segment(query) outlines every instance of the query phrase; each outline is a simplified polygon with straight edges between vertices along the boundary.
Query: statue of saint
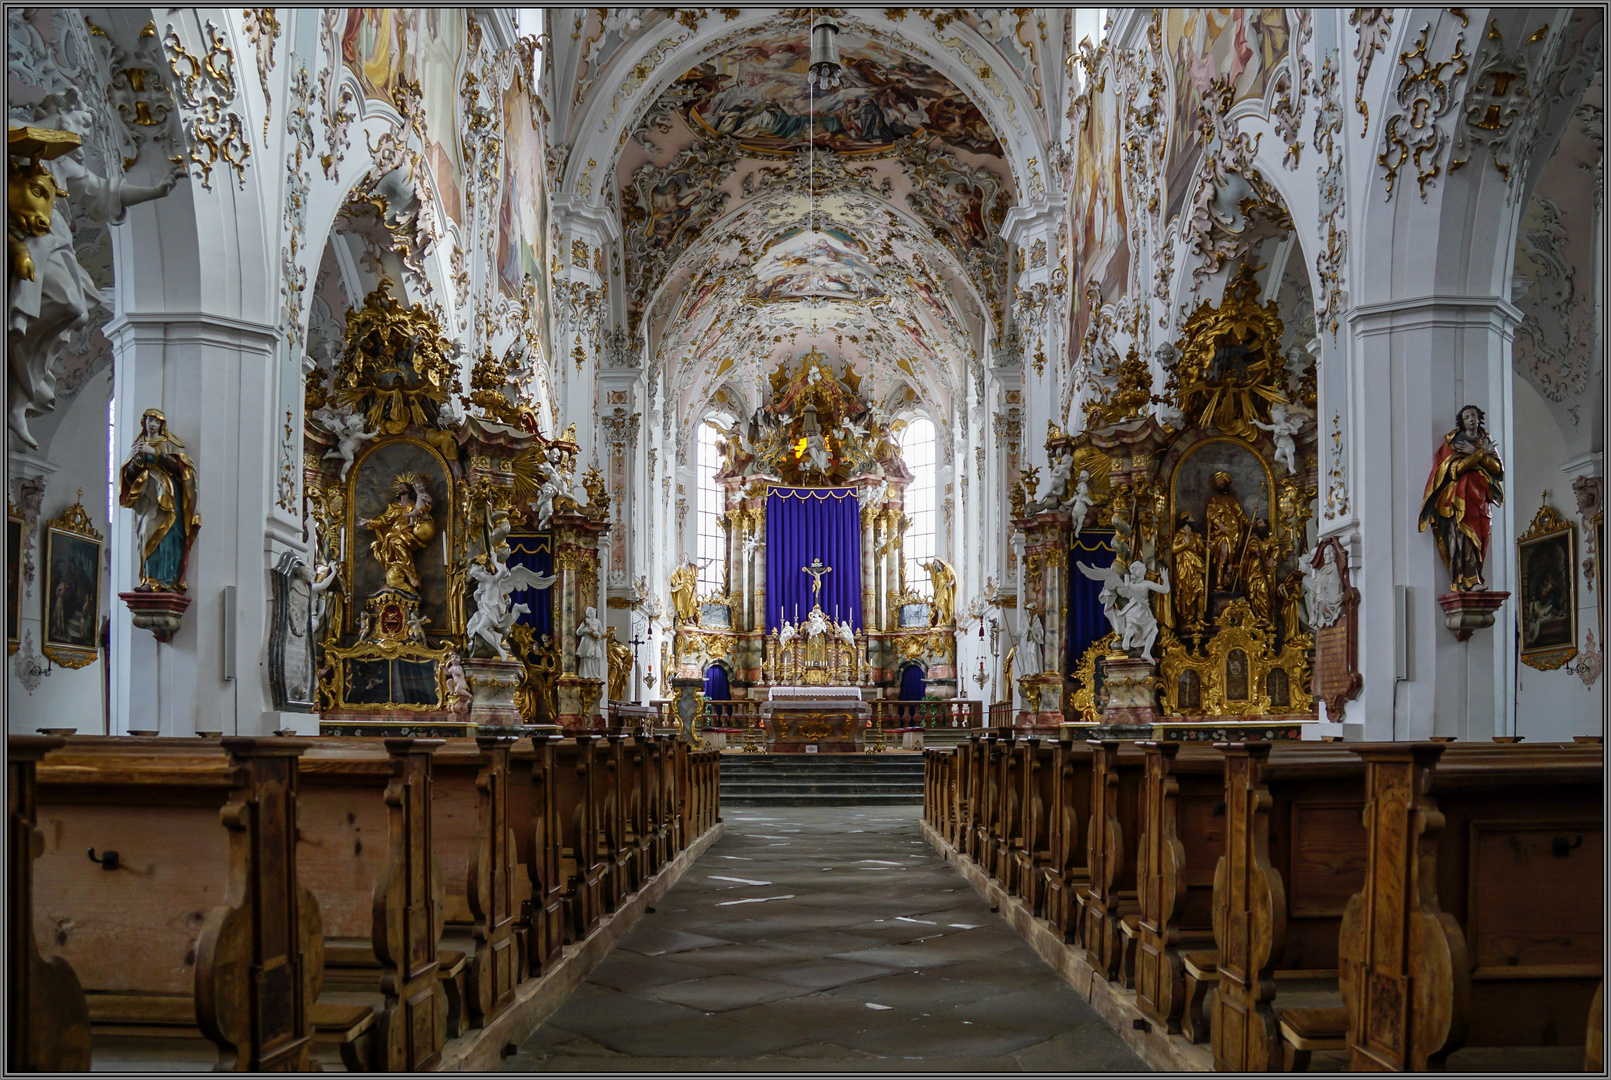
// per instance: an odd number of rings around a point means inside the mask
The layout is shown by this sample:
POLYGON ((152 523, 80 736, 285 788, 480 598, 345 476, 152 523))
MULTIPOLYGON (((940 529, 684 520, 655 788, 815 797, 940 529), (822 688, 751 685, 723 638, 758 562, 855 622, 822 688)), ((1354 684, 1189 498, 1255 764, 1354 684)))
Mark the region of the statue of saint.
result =
POLYGON ((1456 429, 1448 433, 1438 449, 1426 487, 1419 517, 1420 531, 1433 527, 1438 551, 1448 570, 1453 591, 1480 591, 1486 588, 1483 569, 1489 544, 1491 524, 1488 504, 1502 502, 1504 467, 1486 430, 1483 410, 1471 404, 1459 410, 1456 429))
POLYGON ((612 626, 606 633, 609 677, 608 676, 609 689, 608 700, 620 702, 626 701, 634 662, 632 649, 627 645, 618 641, 615 636, 615 630, 612 626))
POLYGON ((145 410, 131 455, 120 468, 119 504, 135 509, 141 562, 139 592, 184 592, 188 559, 199 525, 197 472, 180 441, 168 432, 164 414, 156 409, 145 410))
POLYGON ((1282 580, 1277 589, 1281 602, 1282 642, 1289 642, 1302 632, 1302 621, 1305 596, 1305 575, 1301 569, 1292 571, 1282 580))
POLYGON ((1272 628, 1272 580, 1276 564, 1277 553, 1275 541, 1271 538, 1269 523, 1260 517, 1253 525, 1246 538, 1241 564, 1241 583, 1252 613, 1261 625, 1272 628))
MULTIPOLYGON (((1196 532, 1189 513, 1182 511, 1177 517, 1176 529, 1171 545, 1173 567, 1174 593, 1173 612, 1181 628, 1200 627, 1206 617, 1207 583, 1206 551, 1203 537, 1196 532)), ((1170 613, 1170 607, 1165 605, 1165 614, 1170 613)))
POLYGON ((683 624, 692 624, 697 622, 698 608, 696 601, 697 577, 697 567, 691 562, 685 562, 670 574, 669 582, 674 610, 678 621, 683 624))
POLYGON ((609 671, 604 629, 593 606, 587 606, 582 623, 577 627, 576 668, 578 677, 597 681, 607 685, 609 677, 609 671))
POLYGON ((956 575, 951 566, 943 560, 936 558, 923 565, 929 574, 933 596, 932 625, 937 626, 950 625, 954 620, 954 602, 956 587, 956 575))
POLYGON ((431 514, 432 501, 424 479, 410 473, 397 476, 394 500, 375 518, 357 520, 357 524, 373 530, 377 537, 370 545, 371 554, 385 569, 385 583, 388 588, 418 592, 421 582, 413 562, 414 553, 435 537, 435 529, 431 514))
POLYGON ((1239 561, 1248 520, 1239 498, 1231 491, 1231 476, 1223 471, 1216 471, 1211 478, 1212 493, 1206 503, 1207 544, 1213 592, 1232 592, 1237 590, 1239 582, 1239 561))

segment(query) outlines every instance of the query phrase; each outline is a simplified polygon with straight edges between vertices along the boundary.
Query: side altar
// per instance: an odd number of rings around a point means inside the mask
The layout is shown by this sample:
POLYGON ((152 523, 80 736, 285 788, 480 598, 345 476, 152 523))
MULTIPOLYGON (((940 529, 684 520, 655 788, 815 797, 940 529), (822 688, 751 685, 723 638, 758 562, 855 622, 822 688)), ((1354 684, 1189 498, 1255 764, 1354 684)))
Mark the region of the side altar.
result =
POLYGON ((621 662, 599 620, 599 546, 609 527, 609 495, 596 468, 577 481, 574 426, 560 437, 545 437, 532 409, 509 395, 521 358, 517 350, 500 360, 489 351, 472 367, 469 393, 461 393, 455 345, 444 337, 434 315, 420 304, 405 307, 384 278, 362 305, 348 312, 343 353, 327 369, 315 366, 305 380, 304 477, 314 544, 313 565, 295 567, 311 599, 311 634, 323 734, 465 735, 486 724, 596 728, 611 668, 621 662))
POLYGON ((1019 724, 1182 740, 1300 738, 1303 725, 1316 720, 1315 632, 1348 615, 1341 605, 1314 605, 1315 590, 1347 569, 1315 549, 1313 508, 1318 488, 1315 423, 1315 363, 1307 348, 1288 337, 1272 301, 1261 305, 1253 275, 1244 269, 1232 280, 1220 305, 1204 301, 1184 323, 1180 343, 1159 349, 1167 383, 1155 394, 1151 367, 1133 348, 1104 373, 1102 398, 1089 404, 1084 431, 1070 436, 1052 424, 1046 445, 1051 472, 1043 491, 1032 469, 1012 495, 1013 517, 1025 540, 1025 603, 1044 636, 1043 670, 1023 674, 1019 724))
POLYGON ((782 364, 771 374, 771 394, 752 416, 736 421, 719 446, 724 459, 716 479, 725 491, 726 579, 720 588, 700 596, 695 565, 686 562, 671 575, 675 633, 669 668, 683 678, 705 678, 715 666, 737 698, 770 702, 773 688, 855 688, 863 698, 895 697, 899 687, 920 687, 928 700, 956 697, 955 573, 943 559, 926 565, 927 581, 910 582, 904 574, 905 490, 912 480, 895 437, 904 425, 862 395, 861 378, 848 364, 841 370, 814 349, 793 365, 782 364))

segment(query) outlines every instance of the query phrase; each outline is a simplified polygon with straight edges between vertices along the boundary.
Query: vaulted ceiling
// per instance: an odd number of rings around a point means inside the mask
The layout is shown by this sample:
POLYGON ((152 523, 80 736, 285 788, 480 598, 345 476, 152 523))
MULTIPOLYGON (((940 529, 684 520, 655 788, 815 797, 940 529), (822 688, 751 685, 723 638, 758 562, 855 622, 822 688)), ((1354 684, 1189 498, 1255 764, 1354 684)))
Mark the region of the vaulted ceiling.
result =
POLYGON ((643 335, 683 415, 696 414, 719 386, 750 387, 779 361, 815 348, 871 377, 873 396, 883 401, 915 395, 939 411, 949 408, 987 342, 1000 337, 1009 266, 1000 228, 1015 198, 998 135, 966 93, 891 37, 845 16, 838 40, 844 83, 830 92, 809 89, 807 15, 784 13, 740 42, 694 66, 660 93, 621 154, 614 171, 625 268, 628 330, 643 335))

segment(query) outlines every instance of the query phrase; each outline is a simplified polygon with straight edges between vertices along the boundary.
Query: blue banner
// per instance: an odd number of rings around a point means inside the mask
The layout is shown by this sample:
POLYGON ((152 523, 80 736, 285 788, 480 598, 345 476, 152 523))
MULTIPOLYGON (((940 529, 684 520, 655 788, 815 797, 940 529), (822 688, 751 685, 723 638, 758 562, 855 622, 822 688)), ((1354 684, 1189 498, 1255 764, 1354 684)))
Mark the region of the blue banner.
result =
MULTIPOLYGON (((507 560, 509 565, 526 567, 545 575, 553 574, 552 536, 546 533, 511 534, 506 538, 511 550, 507 560)), ((552 597, 558 592, 553 586, 545 590, 523 589, 511 593, 511 604, 525 604, 529 610, 518 618, 518 623, 531 627, 534 631, 536 641, 540 646, 545 636, 553 637, 552 597)))
POLYGON ((854 630, 862 627, 861 588, 861 525, 856 488, 800 488, 772 487, 769 492, 766 510, 766 629, 779 629, 784 622, 799 623, 809 615, 813 602, 813 576, 803 571, 817 559, 830 570, 821 577, 820 605, 828 618, 836 622, 848 620, 854 630))
POLYGON ((1065 659, 1065 674, 1071 674, 1092 644, 1112 631, 1099 599, 1103 584, 1080 573, 1075 564, 1084 563, 1095 568, 1109 567, 1114 561, 1113 532, 1086 529, 1072 539, 1068 563, 1068 580, 1070 584, 1070 600, 1068 610, 1068 653, 1065 659))

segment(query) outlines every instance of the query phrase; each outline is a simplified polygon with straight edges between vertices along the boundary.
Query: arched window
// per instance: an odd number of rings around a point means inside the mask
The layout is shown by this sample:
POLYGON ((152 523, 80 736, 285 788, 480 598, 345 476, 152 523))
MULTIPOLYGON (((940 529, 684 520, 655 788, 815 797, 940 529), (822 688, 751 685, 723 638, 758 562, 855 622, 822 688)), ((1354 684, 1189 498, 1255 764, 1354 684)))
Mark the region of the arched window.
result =
POLYGON ((915 592, 926 597, 930 595, 930 581, 922 565, 936 556, 935 503, 936 486, 935 431, 933 423, 925 417, 917 417, 910 420, 900 437, 902 460, 914 477, 905 492, 905 512, 909 522, 903 541, 905 560, 904 572, 907 586, 915 592))
POLYGON ((698 583, 701 596, 725 589, 726 563, 726 549, 724 532, 719 519, 725 508, 723 490, 714 480, 721 466, 721 458, 717 448, 721 437, 708 422, 701 422, 698 429, 697 458, 697 532, 696 559, 699 564, 698 583))

